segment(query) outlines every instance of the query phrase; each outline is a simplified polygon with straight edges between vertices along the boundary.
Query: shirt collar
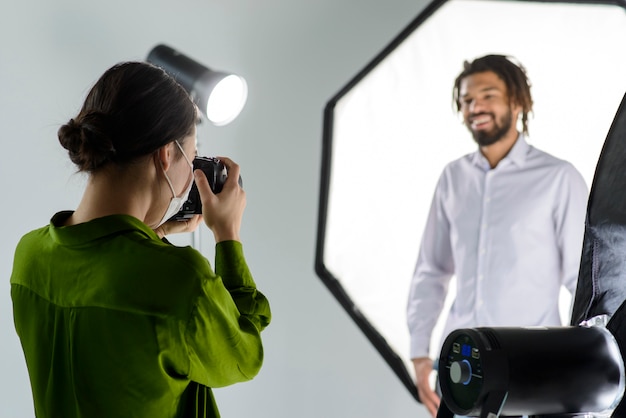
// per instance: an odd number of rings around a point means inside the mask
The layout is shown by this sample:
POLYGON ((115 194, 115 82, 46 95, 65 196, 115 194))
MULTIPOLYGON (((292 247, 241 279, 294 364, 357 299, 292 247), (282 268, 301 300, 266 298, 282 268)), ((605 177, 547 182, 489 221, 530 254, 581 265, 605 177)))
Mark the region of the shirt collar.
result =
POLYGON ((62 245, 72 246, 79 245, 83 245, 105 237, 115 235, 126 232, 134 231, 142 233, 148 238, 157 240, 159 239, 155 232, 145 224, 139 220, 129 215, 112 215, 99 218, 80 224, 68 226, 62 226, 68 217, 72 215, 73 211, 62 211, 54 215, 50 222, 50 232, 52 239, 62 245))
MULTIPOLYGON (((498 166, 504 161, 509 161, 519 167, 523 167, 525 163, 530 146, 525 139, 524 135, 520 133, 515 143, 509 152, 498 165, 498 166)), ((490 169, 489 163, 479 149, 472 156, 472 163, 476 166, 481 168, 486 171, 490 169)))

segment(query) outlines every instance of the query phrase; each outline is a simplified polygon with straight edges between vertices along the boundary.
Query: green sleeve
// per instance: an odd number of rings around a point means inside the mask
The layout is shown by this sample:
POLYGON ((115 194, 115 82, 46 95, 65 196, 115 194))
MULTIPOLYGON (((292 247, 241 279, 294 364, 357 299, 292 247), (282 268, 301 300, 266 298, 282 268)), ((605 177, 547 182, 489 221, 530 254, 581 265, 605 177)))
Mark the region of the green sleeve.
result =
POLYGON ((186 337, 191 362, 189 376, 192 380, 210 387, 219 387, 252 379, 260 370, 263 359, 263 350, 260 332, 269 324, 271 317, 269 303, 263 294, 258 291, 244 258, 241 242, 227 241, 216 244, 216 276, 208 277, 203 283, 202 294, 199 298, 187 328, 186 337))
POLYGON ((225 287, 230 293, 240 313, 255 325, 259 331, 263 330, 269 323, 271 319, 271 314, 269 304, 264 295, 256 289, 256 286, 244 257, 242 245, 239 241, 225 241, 217 244, 215 257, 216 273, 221 276, 225 287))

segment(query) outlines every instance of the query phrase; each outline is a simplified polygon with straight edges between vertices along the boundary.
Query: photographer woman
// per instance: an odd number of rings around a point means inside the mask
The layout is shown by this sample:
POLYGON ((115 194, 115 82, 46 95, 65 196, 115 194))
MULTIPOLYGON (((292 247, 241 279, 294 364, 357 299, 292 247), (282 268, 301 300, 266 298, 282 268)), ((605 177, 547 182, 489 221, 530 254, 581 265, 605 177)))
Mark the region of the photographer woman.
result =
POLYGON ((230 172, 222 191, 215 196, 201 170, 193 171, 192 161, 196 154, 196 109, 184 89, 159 68, 146 63, 132 62, 119 64, 106 71, 90 91, 79 114, 58 130, 58 139, 80 171, 90 174, 82 200, 76 210, 56 213, 49 225, 26 234, 17 246, 11 280, 15 327, 21 340, 30 378, 37 418, 195 417, 219 417, 210 387, 224 386, 254 378, 261 366, 263 355, 260 333, 269 323, 271 314, 267 299, 258 291, 244 259, 239 232, 246 196, 238 184, 239 168, 231 159, 221 158, 230 172), (216 237, 215 273, 206 259, 192 247, 175 247, 162 238, 167 233, 193 231, 203 220, 216 237), (186 200, 194 178, 201 196, 204 213, 186 222, 167 221, 186 200))

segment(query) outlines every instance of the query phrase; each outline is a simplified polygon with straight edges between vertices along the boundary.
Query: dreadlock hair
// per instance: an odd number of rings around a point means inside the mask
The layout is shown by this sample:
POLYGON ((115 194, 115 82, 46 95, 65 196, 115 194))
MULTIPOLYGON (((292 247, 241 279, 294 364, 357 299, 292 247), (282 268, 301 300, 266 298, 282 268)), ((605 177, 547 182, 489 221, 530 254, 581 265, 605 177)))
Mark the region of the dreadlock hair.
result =
POLYGON ((465 61, 463 70, 458 76, 455 81, 453 91, 453 100, 456 106, 457 112, 461 109, 460 86, 463 79, 473 74, 490 71, 496 74, 506 85, 510 103, 514 103, 522 107, 522 124, 524 134, 528 135, 528 117, 532 110, 533 102, 530 91, 531 84, 527 76, 525 68, 518 62, 514 63, 512 57, 501 55, 486 55, 471 62, 465 61))

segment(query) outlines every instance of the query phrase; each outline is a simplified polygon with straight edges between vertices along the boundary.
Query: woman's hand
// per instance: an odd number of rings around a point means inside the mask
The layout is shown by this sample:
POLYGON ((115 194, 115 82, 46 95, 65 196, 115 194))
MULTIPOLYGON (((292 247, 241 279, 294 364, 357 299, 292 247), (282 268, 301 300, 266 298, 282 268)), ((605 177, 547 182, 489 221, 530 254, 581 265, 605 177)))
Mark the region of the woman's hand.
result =
POLYGON ((167 235, 178 233, 192 232, 197 229, 202 219, 202 215, 194 215, 193 217, 187 220, 182 221, 172 220, 166 222, 154 230, 160 238, 162 238, 167 235))
POLYGON ((211 189, 205 174, 200 170, 194 170, 195 181, 201 198, 203 211, 202 215, 205 223, 212 231, 215 237, 216 242, 231 240, 240 241, 239 233, 246 202, 246 196, 244 191, 239 185, 238 181, 240 174, 240 167, 230 159, 225 157, 218 157, 224 164, 228 172, 228 176, 220 193, 214 194, 211 189))

